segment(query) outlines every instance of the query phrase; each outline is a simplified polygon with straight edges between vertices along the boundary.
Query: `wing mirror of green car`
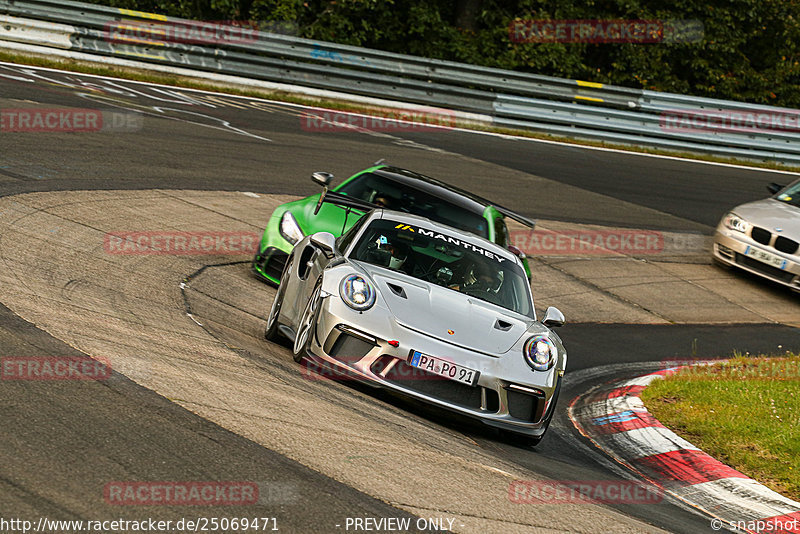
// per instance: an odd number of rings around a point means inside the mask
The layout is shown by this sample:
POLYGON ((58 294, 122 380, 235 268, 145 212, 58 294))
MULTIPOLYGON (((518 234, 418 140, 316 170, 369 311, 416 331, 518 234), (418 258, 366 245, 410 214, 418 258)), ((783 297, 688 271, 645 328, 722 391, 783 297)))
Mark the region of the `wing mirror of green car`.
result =
POLYGON ((329 258, 333 256, 336 247, 334 235, 329 232, 317 232, 311 236, 310 240, 312 244, 322 251, 329 258))
POLYGON ((332 181, 334 177, 332 173, 321 171, 313 172, 311 176, 312 181, 323 187, 328 187, 332 181))
POLYGON ((543 319, 542 324, 546 326, 551 328, 560 327, 565 324, 565 318, 562 312, 557 308, 551 306, 547 308, 543 319))

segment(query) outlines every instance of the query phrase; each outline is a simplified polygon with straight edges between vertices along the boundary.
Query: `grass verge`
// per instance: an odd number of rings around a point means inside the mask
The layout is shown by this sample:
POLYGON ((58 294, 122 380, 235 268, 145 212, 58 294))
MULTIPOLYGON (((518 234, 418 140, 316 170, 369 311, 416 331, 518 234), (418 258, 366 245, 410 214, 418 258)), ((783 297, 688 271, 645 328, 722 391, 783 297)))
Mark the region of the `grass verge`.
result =
POLYGON ((650 412, 665 425, 710 455, 780 493, 795 500, 800 500, 800 355, 789 354, 784 357, 760 357, 738 356, 729 361, 711 366, 694 366, 652 383, 642 394, 642 399, 650 412))
MULTIPOLYGON (((59 69, 82 73, 209 91, 274 100, 284 102, 381 116, 387 112, 385 108, 357 103, 345 100, 306 97, 283 91, 259 90, 233 84, 208 82, 201 78, 165 74, 144 68, 135 68, 100 65, 87 61, 59 58, 30 53, 18 53, 0 50, 0 60, 5 62, 59 69)), ((637 146, 563 137, 530 131, 492 127, 488 125, 470 122, 457 122, 455 126, 464 129, 580 145, 613 149, 632 152, 668 156, 686 159, 795 172, 800 172, 800 167, 786 165, 774 162, 737 159, 698 153, 664 150, 637 146)))

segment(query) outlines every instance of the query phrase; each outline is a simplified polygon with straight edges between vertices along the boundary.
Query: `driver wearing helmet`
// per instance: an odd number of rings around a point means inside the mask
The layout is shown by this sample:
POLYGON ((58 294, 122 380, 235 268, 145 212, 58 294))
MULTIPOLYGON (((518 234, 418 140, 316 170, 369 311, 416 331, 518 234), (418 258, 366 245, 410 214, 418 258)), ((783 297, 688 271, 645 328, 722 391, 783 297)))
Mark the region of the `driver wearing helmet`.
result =
POLYGON ((385 236, 381 235, 371 246, 370 261, 395 270, 400 270, 406 262, 409 254, 410 248, 407 244, 394 240, 391 243, 385 236))
POLYGON ((474 262, 470 268, 466 270, 465 274, 461 283, 451 285, 450 288, 460 291, 494 291, 497 289, 498 281, 496 277, 485 263, 479 262, 474 262))
POLYGON ((388 267, 399 271, 403 266, 408 258, 409 249, 408 245, 399 242, 395 242, 386 245, 387 249, 391 255, 388 267))

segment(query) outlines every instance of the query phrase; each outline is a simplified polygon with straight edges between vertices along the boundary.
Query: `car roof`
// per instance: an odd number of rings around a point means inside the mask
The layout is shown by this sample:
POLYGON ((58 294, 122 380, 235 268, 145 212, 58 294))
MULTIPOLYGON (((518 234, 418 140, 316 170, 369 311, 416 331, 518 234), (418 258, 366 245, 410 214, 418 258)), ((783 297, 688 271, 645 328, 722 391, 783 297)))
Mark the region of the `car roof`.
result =
POLYGON ((409 170, 391 166, 385 166, 370 172, 383 177, 392 180, 410 188, 416 189, 442 199, 462 209, 482 215, 486 208, 495 204, 478 196, 441 181, 409 170))
POLYGON ((426 229, 447 235, 475 245, 494 253, 519 265, 521 265, 519 258, 508 250, 484 238, 472 233, 463 231, 418 215, 414 215, 409 213, 384 209, 376 209, 374 212, 374 219, 386 219, 422 227, 426 229))

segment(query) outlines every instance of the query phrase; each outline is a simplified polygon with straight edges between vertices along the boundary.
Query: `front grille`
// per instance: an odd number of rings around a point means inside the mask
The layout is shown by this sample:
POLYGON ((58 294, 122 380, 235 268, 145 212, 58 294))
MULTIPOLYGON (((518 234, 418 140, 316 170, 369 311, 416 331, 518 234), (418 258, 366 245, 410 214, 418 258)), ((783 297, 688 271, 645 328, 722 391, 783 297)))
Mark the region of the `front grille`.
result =
POLYGON ((789 254, 796 254, 798 250, 799 246, 798 242, 782 236, 776 238, 774 248, 782 252, 789 254))
POLYGON ((736 263, 743 265, 772 278, 780 280, 787 283, 791 282, 795 275, 791 273, 756 260, 738 253, 736 253, 736 263))
POLYGON ((470 409, 481 409, 481 387, 463 384, 410 366, 403 360, 399 360, 385 376, 385 380, 421 394, 470 409))
POLYGON ((375 345, 345 333, 341 333, 334 343, 330 351, 330 356, 348 364, 357 362, 365 356, 373 349, 375 345))
POLYGON ((531 422, 537 422, 541 420, 544 409, 544 398, 523 393, 515 390, 507 389, 508 409, 510 415, 515 418, 531 422))
POLYGON ((751 231, 751 237, 757 242, 765 245, 769 245, 772 236, 771 232, 765 229, 758 227, 753 227, 751 231))

